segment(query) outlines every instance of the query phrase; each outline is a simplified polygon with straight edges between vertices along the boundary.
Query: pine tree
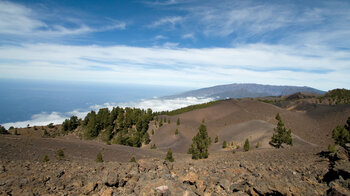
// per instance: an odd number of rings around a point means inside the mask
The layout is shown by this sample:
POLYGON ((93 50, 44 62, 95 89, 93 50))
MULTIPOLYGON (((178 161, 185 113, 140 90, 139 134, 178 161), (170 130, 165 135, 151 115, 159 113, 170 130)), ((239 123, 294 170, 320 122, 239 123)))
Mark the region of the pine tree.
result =
POLYGON ((291 131, 289 128, 288 132, 285 127, 279 114, 279 112, 276 116, 276 120, 278 121, 277 127, 275 128, 274 129, 274 133, 269 144, 277 148, 279 148, 283 147, 282 144, 284 143, 288 145, 293 145, 292 140, 291 131))
POLYGON ((178 117, 177 122, 178 127, 180 124, 180 119, 178 117))
POLYGON ((228 142, 224 141, 222 147, 223 148, 227 148, 227 143, 228 142))
POLYGON ((244 151, 249 151, 250 147, 250 144, 248 138, 245 140, 244 149, 244 151))
POLYGON ((199 159, 208 158, 209 154, 208 152, 208 148, 211 142, 207 132, 206 127, 204 124, 201 124, 199 128, 199 131, 196 136, 194 136, 192 140, 193 142, 191 145, 191 146, 188 151, 189 154, 192 154, 192 159, 199 159))
POLYGON ((218 136, 216 136, 215 139, 215 143, 218 143, 219 139, 218 141, 218 136))
POLYGON ((175 135, 178 135, 179 132, 177 128, 175 131, 175 135))
POLYGON ((143 141, 145 144, 149 144, 151 140, 149 135, 148 132, 146 132, 143 137, 143 141))
POLYGON ((90 114, 86 128, 85 135, 85 136, 87 139, 91 139, 97 137, 99 133, 97 129, 97 123, 96 114, 93 110, 90 114))
POLYGON ((174 162, 174 159, 172 155, 172 151, 173 150, 169 149, 166 156, 165 160, 172 162, 174 162))

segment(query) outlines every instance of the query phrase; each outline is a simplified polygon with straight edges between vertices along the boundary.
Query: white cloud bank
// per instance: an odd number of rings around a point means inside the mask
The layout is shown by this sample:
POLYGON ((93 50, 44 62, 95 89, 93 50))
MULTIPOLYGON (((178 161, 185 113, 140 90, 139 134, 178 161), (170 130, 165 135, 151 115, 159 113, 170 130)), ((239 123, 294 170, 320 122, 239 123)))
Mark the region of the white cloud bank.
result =
MULTIPOLYGON (((137 108, 146 109, 150 108, 154 111, 165 111, 169 110, 169 111, 191 105, 209 102, 215 99, 207 98, 185 97, 187 98, 165 99, 152 99, 142 100, 138 102, 122 103, 117 104, 115 103, 106 103, 102 105, 92 105, 89 109, 96 111, 101 108, 106 108, 106 107, 110 109, 117 106, 122 107, 133 107, 137 108)), ((42 113, 33 115, 30 120, 15 122, 4 123, 3 126, 8 129, 11 126, 20 128, 21 127, 27 127, 28 123, 31 126, 39 126, 48 125, 49 123, 60 124, 66 119, 73 115, 78 116, 78 118, 84 118, 89 111, 80 111, 74 110, 74 111, 63 113, 54 112, 50 113, 42 113)))

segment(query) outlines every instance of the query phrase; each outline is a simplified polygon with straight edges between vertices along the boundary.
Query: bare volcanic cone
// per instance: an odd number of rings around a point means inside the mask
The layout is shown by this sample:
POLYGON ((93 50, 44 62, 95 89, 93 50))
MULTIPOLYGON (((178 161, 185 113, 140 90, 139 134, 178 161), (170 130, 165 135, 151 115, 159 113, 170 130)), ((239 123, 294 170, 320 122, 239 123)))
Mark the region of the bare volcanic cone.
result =
POLYGON ((287 129, 292 129, 294 142, 294 146, 303 145, 316 145, 327 146, 331 141, 331 130, 338 124, 344 123, 350 114, 350 105, 334 106, 323 105, 315 107, 307 107, 313 110, 300 112, 289 110, 270 104, 250 99, 245 99, 241 100, 226 100, 203 109, 194 110, 189 112, 173 116, 162 116, 162 118, 170 119, 172 123, 165 123, 161 128, 155 128, 155 133, 152 137, 152 143, 155 143, 159 149, 164 150, 171 148, 174 152, 185 153, 192 142, 192 138, 198 132, 198 128, 202 122, 207 126, 208 134, 212 138, 213 144, 210 148, 210 152, 222 150, 222 143, 224 140, 242 146, 246 138, 250 139, 251 145, 255 145, 259 142, 260 147, 265 148, 269 148, 268 143, 273 133, 273 129, 277 123, 275 119, 276 114, 279 112, 287 129), (214 139, 217 135, 219 138, 219 142, 214 144, 214 139), (179 118, 181 122, 180 125, 176 125, 176 120, 179 118), (179 130, 179 134, 175 135, 176 128, 179 130))

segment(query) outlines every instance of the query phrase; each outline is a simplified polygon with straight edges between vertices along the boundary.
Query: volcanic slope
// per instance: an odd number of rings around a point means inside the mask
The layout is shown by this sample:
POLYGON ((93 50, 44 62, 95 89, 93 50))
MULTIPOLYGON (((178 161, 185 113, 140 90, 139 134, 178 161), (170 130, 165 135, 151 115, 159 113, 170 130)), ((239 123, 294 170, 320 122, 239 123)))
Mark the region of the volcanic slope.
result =
POLYGON ((331 133, 333 128, 340 124, 344 124, 348 116, 350 116, 350 105, 337 105, 339 106, 319 105, 315 106, 308 110, 302 111, 295 111, 286 109, 267 103, 262 102, 254 99, 232 99, 222 101, 203 109, 199 109, 173 116, 161 115, 160 118, 166 120, 160 128, 157 123, 151 121, 150 130, 154 129, 154 134, 151 138, 151 144, 156 144, 158 149, 165 150, 171 148, 174 152, 185 153, 192 142, 192 138, 197 134, 198 128, 203 121, 207 127, 208 133, 212 140, 212 144, 210 147, 210 152, 223 151, 222 146, 223 140, 229 144, 233 143, 235 147, 240 146, 242 147, 246 138, 248 138, 251 146, 255 146, 258 142, 261 148, 272 148, 268 143, 272 135, 277 123, 275 119, 276 114, 279 113, 287 129, 292 129, 294 147, 295 146, 305 145, 320 146, 326 147, 331 141, 331 133), (214 143, 214 139, 217 135, 219 139, 219 143, 214 143), (175 122, 180 118, 180 126, 175 122), (177 128, 179 133, 175 134, 177 128))

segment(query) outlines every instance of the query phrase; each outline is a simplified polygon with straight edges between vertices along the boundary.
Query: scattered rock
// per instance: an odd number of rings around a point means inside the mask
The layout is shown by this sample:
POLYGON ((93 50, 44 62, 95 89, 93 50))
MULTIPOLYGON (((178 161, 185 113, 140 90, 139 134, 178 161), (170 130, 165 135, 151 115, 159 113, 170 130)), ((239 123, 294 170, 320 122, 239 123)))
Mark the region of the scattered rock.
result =
POLYGON ((64 171, 60 171, 57 175, 57 178, 61 178, 65 173, 64 171))
POLYGON ((106 188, 108 189, 103 190, 101 194, 99 195, 104 196, 112 196, 113 194, 114 193, 112 188, 110 187, 106 188))
POLYGON ((91 182, 87 183, 87 184, 84 189, 84 193, 87 194, 92 193, 90 192, 94 191, 97 186, 97 184, 92 182, 91 182))
POLYGON ((219 182, 219 185, 225 190, 229 190, 230 188, 230 184, 229 180, 225 179, 221 179, 219 182))
POLYGON ((168 192, 169 190, 168 186, 164 185, 163 185, 161 186, 160 186, 156 188, 157 192, 162 193, 160 194, 164 194, 168 192))

